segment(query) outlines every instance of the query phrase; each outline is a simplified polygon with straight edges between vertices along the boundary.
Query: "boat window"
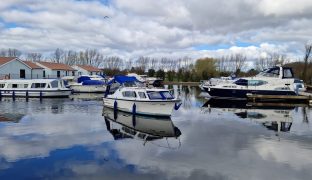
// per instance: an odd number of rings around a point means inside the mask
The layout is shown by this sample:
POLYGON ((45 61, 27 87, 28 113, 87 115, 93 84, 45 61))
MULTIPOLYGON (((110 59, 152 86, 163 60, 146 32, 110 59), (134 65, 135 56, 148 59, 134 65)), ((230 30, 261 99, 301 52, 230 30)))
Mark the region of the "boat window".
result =
POLYGON ((160 92, 148 92, 148 95, 150 99, 164 99, 162 95, 161 96, 160 92))
POLYGON ((273 77, 278 77, 279 75, 280 68, 278 67, 274 67, 276 68, 271 68, 267 70, 266 70, 260 74, 264 75, 262 76, 273 77))
POLYGON ((140 98, 145 99, 146 99, 146 96, 144 92, 138 92, 140 98))
POLYGON ((248 80, 248 86, 258 86, 262 85, 267 84, 267 82, 262 80, 248 80))
POLYGON ((245 79, 240 79, 236 81, 235 82, 236 85, 247 86, 248 85, 248 81, 245 79))
POLYGON ((5 84, 0 84, 0 88, 4 88, 5 84))
POLYGON ((18 88, 18 85, 16 84, 12 84, 12 88, 18 88))
POLYGON ((55 80, 50 83, 53 89, 54 88, 58 88, 58 84, 59 84, 57 80, 55 80))
POLYGON ((293 74, 291 69, 287 68, 284 68, 283 71, 283 78, 293 78, 293 74))
POLYGON ((127 97, 131 97, 135 98, 136 97, 136 93, 133 91, 125 91, 121 93, 124 95, 122 96, 127 97))
POLYGON ((24 88, 28 88, 28 84, 24 84, 24 88))
POLYGON ((45 88, 46 84, 47 83, 32 83, 31 89, 32 88, 45 88))
POLYGON ((170 92, 164 91, 162 92, 161 92, 163 96, 167 99, 173 99, 175 98, 171 95, 173 94, 168 93, 170 92))

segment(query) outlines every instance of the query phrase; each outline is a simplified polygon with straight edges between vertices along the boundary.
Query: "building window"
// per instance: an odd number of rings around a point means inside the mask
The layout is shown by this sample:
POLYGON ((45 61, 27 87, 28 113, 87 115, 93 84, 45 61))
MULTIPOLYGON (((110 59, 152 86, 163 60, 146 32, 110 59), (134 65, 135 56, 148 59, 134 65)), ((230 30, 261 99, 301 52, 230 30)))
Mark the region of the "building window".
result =
POLYGON ((44 69, 43 71, 43 78, 47 77, 46 76, 46 73, 44 69))
POLYGON ((61 76, 60 71, 57 71, 57 78, 60 78, 61 76))
POLYGON ((26 74, 25 69, 20 69, 20 78, 25 79, 26 78, 26 74))
POLYGON ((75 76, 75 71, 72 71, 72 76, 75 76))

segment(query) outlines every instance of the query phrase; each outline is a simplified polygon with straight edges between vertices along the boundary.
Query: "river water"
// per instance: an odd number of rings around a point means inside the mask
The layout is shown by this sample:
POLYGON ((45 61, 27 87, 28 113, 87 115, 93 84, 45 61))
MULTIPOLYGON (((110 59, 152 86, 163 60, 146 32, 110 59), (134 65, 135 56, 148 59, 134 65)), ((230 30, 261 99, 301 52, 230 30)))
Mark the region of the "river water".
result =
POLYGON ((26 103, 24 99, 18 99, 14 102, 10 99, 3 99, 0 103, 0 179, 193 179, 233 179, 237 180, 266 179, 312 179, 312 109, 307 107, 295 107, 287 105, 257 104, 246 104, 245 102, 209 101, 203 97, 198 88, 192 87, 175 87, 175 92, 182 100, 183 104, 179 110, 174 112, 171 118, 154 118, 137 116, 121 113, 114 114, 112 110, 103 108, 100 97, 93 99, 93 95, 82 95, 74 96, 70 99, 33 99, 26 103))

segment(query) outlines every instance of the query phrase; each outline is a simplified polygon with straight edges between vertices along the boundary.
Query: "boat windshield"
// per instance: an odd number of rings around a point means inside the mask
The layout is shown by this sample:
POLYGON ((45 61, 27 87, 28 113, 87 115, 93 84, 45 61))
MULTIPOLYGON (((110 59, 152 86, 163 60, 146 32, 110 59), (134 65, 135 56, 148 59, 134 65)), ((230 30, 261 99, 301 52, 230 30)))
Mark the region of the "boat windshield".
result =
POLYGON ((279 77, 280 72, 280 68, 279 67, 275 67, 273 68, 267 69, 259 73, 258 76, 273 77, 279 77))
POLYGON ((123 85, 125 87, 144 87, 144 84, 140 82, 136 81, 132 81, 134 82, 124 82, 123 85))
POLYGON ((167 91, 148 91, 147 93, 148 95, 151 100, 154 99, 174 99, 173 95, 171 94, 167 91))

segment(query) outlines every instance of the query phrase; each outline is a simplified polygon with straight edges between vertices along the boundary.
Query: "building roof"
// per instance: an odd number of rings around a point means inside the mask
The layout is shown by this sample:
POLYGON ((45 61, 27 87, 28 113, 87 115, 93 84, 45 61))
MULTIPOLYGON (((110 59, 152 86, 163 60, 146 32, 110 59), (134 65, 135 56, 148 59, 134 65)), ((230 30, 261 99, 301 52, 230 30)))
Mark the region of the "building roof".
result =
POLYGON ((40 64, 50 69, 55 70, 61 70, 70 71, 74 71, 76 70, 71 67, 71 66, 64 64, 60 63, 46 62, 37 62, 40 64))
POLYGON ((15 57, 0 57, 0 66, 9 62, 17 58, 15 57))
POLYGON ((92 72, 101 72, 102 70, 96 67, 88 65, 75 65, 87 71, 92 72))
POLYGON ((23 63, 24 63, 30 67, 32 69, 45 69, 41 67, 34 63, 30 61, 23 61, 23 63))

